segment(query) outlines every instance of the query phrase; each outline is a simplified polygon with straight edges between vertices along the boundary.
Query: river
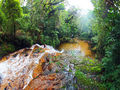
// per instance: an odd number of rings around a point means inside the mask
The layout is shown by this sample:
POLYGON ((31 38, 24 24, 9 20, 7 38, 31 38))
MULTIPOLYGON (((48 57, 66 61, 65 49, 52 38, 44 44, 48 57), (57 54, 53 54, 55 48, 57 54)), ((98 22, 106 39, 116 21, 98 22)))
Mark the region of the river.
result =
MULTIPOLYGON (((73 54, 78 56, 89 57, 93 58, 93 55, 90 49, 90 44, 89 46, 88 42, 76 39, 73 40, 76 42, 72 43, 64 43, 59 46, 59 50, 63 50, 64 48, 64 53, 62 53, 47 45, 45 48, 42 44, 41 46, 37 44, 36 44, 29 48, 25 48, 10 54, 11 55, 6 56, 1 59, 0 66, 0 90, 7 89, 11 89, 9 90, 16 89, 21 89, 32 90, 36 88, 44 88, 42 89, 49 88, 60 88, 62 84, 66 84, 66 87, 64 87, 68 90, 76 90, 73 84, 76 83, 76 78, 74 81, 74 74, 75 72, 74 65, 70 63, 70 60, 75 59, 74 57, 69 54, 73 53, 73 54), (55 58, 52 56, 58 56, 60 55, 62 57, 55 58), (72 72, 69 72, 69 70, 72 70, 72 72), (68 54, 65 53, 68 52, 68 54), (63 68, 65 69, 62 69, 63 68), (58 84, 55 84, 56 83, 58 84)), ((80 60, 80 59, 81 58, 77 59, 80 60)))
POLYGON ((87 41, 80 40, 76 39, 75 38, 73 43, 69 42, 71 43, 62 43, 59 47, 58 49, 60 50, 69 51, 67 52, 72 51, 80 52, 82 53, 78 54, 80 53, 74 53, 78 55, 79 54, 81 56, 84 56, 94 58, 94 55, 90 49, 91 47, 87 41))

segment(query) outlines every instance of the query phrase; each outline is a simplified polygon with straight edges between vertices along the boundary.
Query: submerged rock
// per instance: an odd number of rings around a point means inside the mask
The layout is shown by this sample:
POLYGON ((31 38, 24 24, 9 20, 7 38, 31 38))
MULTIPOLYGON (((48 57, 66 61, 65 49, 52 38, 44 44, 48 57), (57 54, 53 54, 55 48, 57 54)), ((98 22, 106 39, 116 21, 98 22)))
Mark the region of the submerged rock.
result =
POLYGON ((57 89, 61 87, 64 82, 65 78, 64 74, 57 73, 55 72, 60 70, 60 69, 59 65, 56 65, 56 60, 55 56, 59 56, 61 53, 53 48, 49 46, 46 45, 46 47, 36 44, 29 48, 22 49, 11 54, 2 58, 0 61, 0 90, 23 90, 23 89, 27 90, 31 90, 48 89, 57 89))

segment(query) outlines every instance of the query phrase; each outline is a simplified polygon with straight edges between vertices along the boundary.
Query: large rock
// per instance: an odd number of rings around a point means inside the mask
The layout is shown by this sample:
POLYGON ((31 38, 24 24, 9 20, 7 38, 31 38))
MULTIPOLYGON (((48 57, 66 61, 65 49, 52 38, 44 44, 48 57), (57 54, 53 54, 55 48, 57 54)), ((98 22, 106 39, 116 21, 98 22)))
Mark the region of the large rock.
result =
POLYGON ((41 46, 37 44, 29 48, 22 49, 11 54, 2 58, 0 61, 0 90, 21 90, 25 89, 26 90, 31 90, 48 89, 57 89, 61 87, 63 83, 64 75, 59 73, 55 73, 57 69, 58 70, 59 70, 59 66, 54 63, 56 59, 55 60, 55 56, 59 56, 61 53, 58 51, 57 51, 51 47, 46 45, 47 46, 41 46))

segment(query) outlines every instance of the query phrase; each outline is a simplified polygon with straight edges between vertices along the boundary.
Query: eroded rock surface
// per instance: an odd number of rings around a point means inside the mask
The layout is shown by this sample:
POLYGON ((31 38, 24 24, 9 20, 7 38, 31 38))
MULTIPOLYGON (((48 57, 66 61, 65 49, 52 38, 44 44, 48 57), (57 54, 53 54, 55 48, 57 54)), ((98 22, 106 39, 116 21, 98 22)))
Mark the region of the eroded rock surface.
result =
POLYGON ((62 65, 58 65, 54 62, 56 62, 56 57, 60 55, 61 53, 58 51, 57 51, 51 47, 46 45, 47 46, 41 46, 37 44, 29 48, 22 49, 11 54, 2 58, 0 61, 0 90, 24 90, 22 89, 29 90, 33 90, 50 89, 57 89, 61 87, 64 82, 65 78, 64 80, 65 74, 55 73, 59 71, 62 65))

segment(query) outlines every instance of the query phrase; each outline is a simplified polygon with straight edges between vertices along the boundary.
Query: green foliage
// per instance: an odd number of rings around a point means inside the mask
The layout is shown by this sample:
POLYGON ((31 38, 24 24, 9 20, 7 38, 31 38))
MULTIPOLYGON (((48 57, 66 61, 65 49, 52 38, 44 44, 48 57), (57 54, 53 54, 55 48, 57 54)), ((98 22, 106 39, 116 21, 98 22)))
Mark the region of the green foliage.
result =
POLYGON ((102 79, 106 85, 108 89, 115 90, 120 89, 120 77, 119 79, 120 72, 119 74, 120 66, 120 38, 119 40, 120 34, 120 1, 118 0, 92 0, 93 3, 95 8, 94 7, 94 12, 89 12, 89 15, 82 17, 78 17, 77 12, 78 12, 76 8, 72 8, 66 12, 65 7, 63 1, 65 0, 28 0, 27 4, 26 6, 22 6, 23 0, 1 0, 0 3, 0 55, 2 56, 14 51, 14 50, 26 47, 26 46, 30 46, 35 43, 52 45, 54 47, 60 46, 58 45, 63 42, 67 42, 71 40, 71 38, 77 37, 84 40, 88 40, 92 41, 96 48, 97 58, 101 60, 102 62, 102 66, 101 63, 97 60, 93 60, 86 58, 82 58, 85 59, 81 62, 80 62, 73 60, 73 62, 76 66, 77 71, 76 74, 77 78, 78 76, 79 81, 81 81, 86 85, 94 85, 92 80, 87 78, 82 72, 100 73, 101 71, 101 67, 103 66, 102 71, 103 69, 103 75, 102 79), (21 7, 20 5, 21 2, 21 7), (5 44, 8 43, 10 44, 5 44))
POLYGON ((106 90, 104 85, 95 81, 90 78, 89 78, 82 72, 78 70, 75 72, 75 76, 77 77, 77 80, 79 84, 84 86, 85 87, 87 88, 85 89, 91 89, 89 90, 93 89, 104 90, 106 90))
POLYGON ((107 88, 111 90, 116 90, 120 89, 120 81, 119 75, 120 55, 119 49, 120 51, 120 42, 119 38, 120 34, 120 16, 120 12, 118 7, 120 6, 120 1, 112 0, 111 3, 113 4, 110 4, 110 2, 103 0, 98 0, 97 2, 93 0, 93 1, 95 8, 94 12, 96 16, 96 19, 94 20, 93 27, 94 33, 96 33, 96 37, 94 37, 94 41, 95 39, 98 44, 97 45, 98 57, 101 58, 102 58, 103 68, 103 75, 102 79, 106 85, 107 88))
POLYGON ((102 63, 99 61, 98 60, 85 57, 80 57, 81 60, 71 60, 70 62, 74 64, 75 65, 75 69, 76 69, 75 75, 77 79, 77 81, 76 85, 80 87, 82 87, 89 90, 93 89, 100 90, 106 90, 105 85, 101 82, 100 77, 101 79, 101 73, 100 75, 102 67, 102 63))
POLYGON ((1 8, 3 12, 4 12, 7 19, 7 24, 6 22, 7 27, 6 25, 7 29, 7 33, 8 32, 14 35, 15 37, 16 27, 16 19, 20 17, 21 17, 22 13, 22 8, 20 6, 19 0, 2 0, 1 8))
POLYGON ((81 63, 80 69, 83 71, 92 72, 97 72, 95 73, 101 72, 102 65, 101 64, 98 60, 96 60, 92 59, 87 58, 83 59, 83 61, 81 63))
POLYGON ((78 69, 82 71, 82 72, 89 73, 87 72, 92 73, 100 73, 102 68, 102 64, 97 60, 88 58, 81 58, 84 60, 81 61, 73 60, 70 62, 76 65, 76 69, 78 69))
POLYGON ((20 5, 19 0, 2 0, 2 7, 1 5, 3 12, 4 10, 5 15, 6 13, 7 18, 11 19, 15 19, 21 16, 22 9, 21 9, 20 5))
POLYGON ((120 87, 120 76, 119 78, 120 71, 119 73, 120 69, 120 65, 118 66, 112 65, 111 67, 110 64, 108 69, 108 66, 105 66, 105 72, 102 77, 102 79, 104 82, 107 88, 111 90, 118 90, 120 87))
POLYGON ((47 0, 49 1, 43 0, 43 2, 41 1, 36 1, 30 2, 28 3, 28 7, 30 7, 31 8, 30 13, 30 19, 29 30, 33 32, 30 32, 32 37, 35 38, 36 35, 36 39, 34 39, 34 42, 37 42, 41 44, 47 44, 51 45, 55 47, 59 45, 60 43, 59 36, 58 38, 58 33, 59 33, 56 27, 57 26, 57 22, 59 19, 58 15, 60 11, 60 10, 64 10, 64 4, 60 2, 62 2, 62 0, 56 1, 55 1, 47 0), (31 6, 32 4, 32 8, 31 6))
POLYGON ((60 24, 59 22, 59 26, 56 27, 59 28, 59 37, 61 41, 62 42, 66 42, 70 40, 70 39, 75 37, 76 35, 77 37, 78 31, 77 25, 79 25, 75 23, 76 19, 77 19, 73 12, 75 11, 70 11, 72 12, 68 11, 69 12, 65 11, 61 11, 60 13, 59 20, 60 24))
POLYGON ((59 66, 61 63, 60 62, 56 62, 57 65, 59 66))
POLYGON ((7 54, 12 52, 16 50, 15 49, 14 45, 5 43, 1 45, 0 48, 0 57, 7 54))
MULTIPOLYGON (((33 45, 33 40, 32 40, 32 37, 29 37, 29 36, 20 36, 16 38, 16 41, 14 42, 19 45, 18 46, 21 46, 21 47, 24 46, 25 47, 25 46, 30 46, 33 45), (22 44, 24 44, 23 46, 22 44)), ((17 45, 16 46, 17 46, 17 45)))
POLYGON ((2 11, 1 9, 0 11, 0 24, 2 24, 4 22, 5 16, 3 12, 2 11))
MULTIPOLYGON (((24 7, 22 3, 25 1, 21 0, 2 0, 1 3, 1 8, 0 12, 2 12, 0 16, 1 18, 0 27, 2 30, 1 34, 2 33, 5 34, 2 36, 1 42, 10 42, 11 39, 6 37, 3 40, 3 37, 4 35, 10 36, 15 39, 13 40, 15 41, 11 41, 13 45, 14 44, 17 48, 17 46, 22 48, 25 46, 28 46, 29 43, 31 45, 35 43, 42 44, 46 44, 51 45, 54 47, 60 46, 58 45, 61 43, 70 41, 71 38, 77 37, 79 32, 77 31, 79 30, 77 26, 79 26, 79 22, 76 23, 76 20, 79 21, 76 15, 75 15, 77 11, 76 10, 78 9, 72 9, 68 11, 65 10, 65 7, 63 1, 65 0, 41 0, 43 1, 35 0, 28 0, 26 7, 25 5, 24 7), (7 22, 5 23, 2 21, 6 21, 7 22), (22 45, 23 45, 24 42, 24 46, 19 46, 22 45), (5 33, 3 33, 4 30, 5 33), (21 41, 22 39, 23 41, 23 42, 21 41), (23 10, 23 14, 22 12, 23 10), (6 17, 6 20, 5 19, 6 17)), ((84 36, 86 36, 85 34, 84 36)))
POLYGON ((93 84, 92 80, 87 78, 83 72, 77 71, 76 71, 75 75, 77 78, 79 83, 80 82, 82 84, 84 84, 86 86, 91 86, 93 84))
POLYGON ((0 8, 0 33, 1 31, 4 32, 6 21, 6 17, 2 10, 0 8))
POLYGON ((115 42, 117 43, 114 43, 114 45, 110 45, 110 47, 106 49, 106 56, 102 59, 104 67, 102 67, 106 70, 105 71, 103 75, 102 79, 106 84, 106 85, 108 88, 109 89, 113 88, 112 89, 114 90, 120 88, 119 85, 120 87, 120 81, 119 83, 120 79, 119 77, 120 71, 119 73, 120 68, 119 55, 120 43, 119 42, 115 42))
POLYGON ((22 14, 24 15, 20 18, 16 19, 16 23, 18 24, 17 27, 18 29, 23 30, 26 32, 29 30, 30 24, 30 15, 28 14, 22 14))

